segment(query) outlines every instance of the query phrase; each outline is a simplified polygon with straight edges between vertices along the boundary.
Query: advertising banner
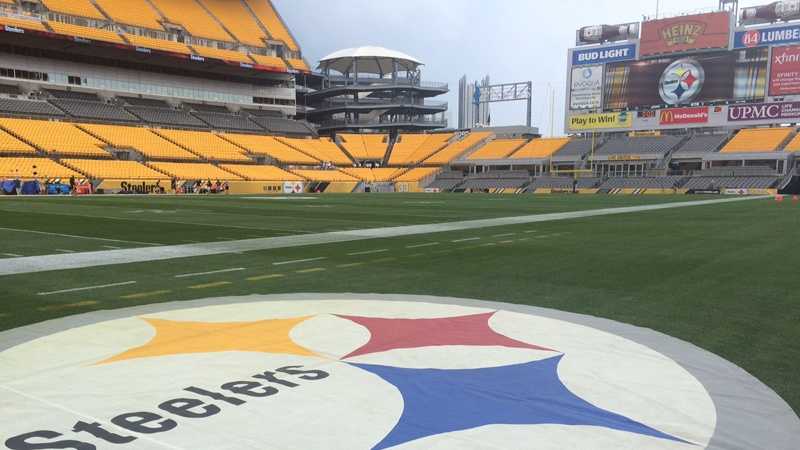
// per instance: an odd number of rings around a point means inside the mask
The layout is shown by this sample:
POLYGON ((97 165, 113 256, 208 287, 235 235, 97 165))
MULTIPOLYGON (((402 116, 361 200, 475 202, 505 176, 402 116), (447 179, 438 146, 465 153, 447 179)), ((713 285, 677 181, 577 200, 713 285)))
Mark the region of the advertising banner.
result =
POLYGON ((678 57, 665 57, 641 61, 609 64, 606 68, 603 99, 605 110, 642 109, 657 106, 679 106, 691 104, 742 100, 749 101, 762 100, 767 94, 769 48, 758 48, 745 50, 716 52, 678 57))
POLYGON ((769 91, 770 96, 780 96, 796 94, 800 94, 800 46, 787 46, 773 48, 772 55, 772 61, 770 74, 769 91))
POLYGON ((569 121, 569 129, 574 130, 610 129, 623 128, 631 128, 633 121, 633 114, 626 112, 618 112, 616 113, 610 113, 588 114, 570 116, 569 121))
POLYGON ((789 25, 785 26, 761 28, 735 32, 734 36, 733 47, 736 49, 781 45, 796 43, 800 43, 800 25, 789 25))
POLYGON ((573 50, 572 55, 572 66, 589 65, 593 65, 632 60, 636 59, 636 44, 623 44, 618 45, 580 49, 573 50))
POLYGON ((660 125, 677 125, 700 124, 708 123, 709 119, 709 107, 695 107, 693 108, 674 108, 661 110, 659 113, 659 121, 660 125))
POLYGON ((573 68, 571 73, 570 94, 570 110, 593 109, 600 109, 602 106, 602 94, 603 66, 581 66, 573 68))
POLYGON ((728 122, 755 121, 771 121, 781 119, 796 121, 800 118, 800 102, 788 102, 786 103, 762 103, 750 104, 730 105, 728 108, 728 122))
POLYGON ((642 28, 640 46, 640 56, 644 57, 703 49, 728 49, 731 23, 731 15, 727 12, 716 12, 704 14, 690 15, 650 21, 642 23, 642 28))

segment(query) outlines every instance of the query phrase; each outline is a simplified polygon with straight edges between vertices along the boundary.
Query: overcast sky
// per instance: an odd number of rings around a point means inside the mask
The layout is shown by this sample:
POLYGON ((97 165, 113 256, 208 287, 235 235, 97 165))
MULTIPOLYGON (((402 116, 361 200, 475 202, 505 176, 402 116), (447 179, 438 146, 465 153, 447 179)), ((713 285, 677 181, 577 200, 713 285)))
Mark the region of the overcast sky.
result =
MULTIPOLYGON (((488 74, 494 83, 532 80, 534 84, 533 123, 545 134, 550 134, 550 122, 548 85, 555 89, 555 134, 563 133, 563 119, 567 48, 574 46, 575 30, 588 25, 632 22, 656 14, 656 0, 392 0, 272 0, 298 40, 308 62, 315 67, 320 58, 339 49, 368 45, 380 46, 404 52, 424 62, 423 79, 448 82, 452 91, 443 99, 449 102, 449 119, 451 126, 457 125, 457 91, 459 78, 465 73, 470 81, 488 74)), ((719 0, 661 0, 661 16, 694 11, 707 11, 716 9, 719 0)), ((524 124, 524 102, 492 104, 492 125, 524 124)), ((741 6, 768 4, 769 0, 754 1, 742 0, 741 6)))

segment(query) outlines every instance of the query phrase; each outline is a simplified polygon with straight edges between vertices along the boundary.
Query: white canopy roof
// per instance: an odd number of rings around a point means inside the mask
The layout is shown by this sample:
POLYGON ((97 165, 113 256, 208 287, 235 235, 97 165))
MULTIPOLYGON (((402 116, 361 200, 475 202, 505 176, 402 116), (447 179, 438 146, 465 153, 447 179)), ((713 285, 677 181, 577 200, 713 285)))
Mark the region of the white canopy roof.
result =
POLYGON ((320 68, 327 68, 342 73, 347 73, 353 71, 353 62, 358 59, 358 64, 357 69, 359 73, 366 73, 383 75, 393 72, 393 61, 397 61, 399 65, 399 71, 413 71, 419 66, 425 64, 415 58, 401 52, 380 47, 370 46, 350 48, 337 51, 328 55, 320 60, 319 65, 320 68))

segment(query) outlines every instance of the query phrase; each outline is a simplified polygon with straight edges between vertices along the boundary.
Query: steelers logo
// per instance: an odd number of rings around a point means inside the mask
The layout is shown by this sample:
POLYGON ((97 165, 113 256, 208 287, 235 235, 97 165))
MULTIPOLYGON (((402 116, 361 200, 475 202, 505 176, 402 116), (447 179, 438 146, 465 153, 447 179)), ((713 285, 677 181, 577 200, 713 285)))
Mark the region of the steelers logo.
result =
POLYGON ((669 105, 677 105, 690 103, 695 100, 700 93, 704 84, 705 78, 705 70, 699 62, 691 58, 684 58, 672 62, 664 71, 659 82, 659 93, 663 101, 669 105))
MULTIPOLYGON (((254 296, 169 304, 80 316, 0 334, 0 448, 13 449, 382 449, 490 449, 507 448, 678 449, 715 448, 715 439, 775 449, 776 439, 762 441, 762 421, 730 428, 726 405, 715 400, 716 389, 686 368, 718 379, 726 365, 686 356, 693 363, 686 365, 646 344, 661 338, 655 333, 601 320, 523 306, 430 297, 310 294, 291 296, 254 296)), ((757 384, 750 383, 745 409, 759 405, 772 407, 769 398, 762 403, 757 384)), ((668 353, 705 354, 679 341, 669 341, 668 353)), ((769 421, 779 427, 782 418, 773 407, 769 421)), ((783 433, 796 440, 796 430, 788 425, 783 433)), ((739 375, 727 374, 726 383, 739 375)))

